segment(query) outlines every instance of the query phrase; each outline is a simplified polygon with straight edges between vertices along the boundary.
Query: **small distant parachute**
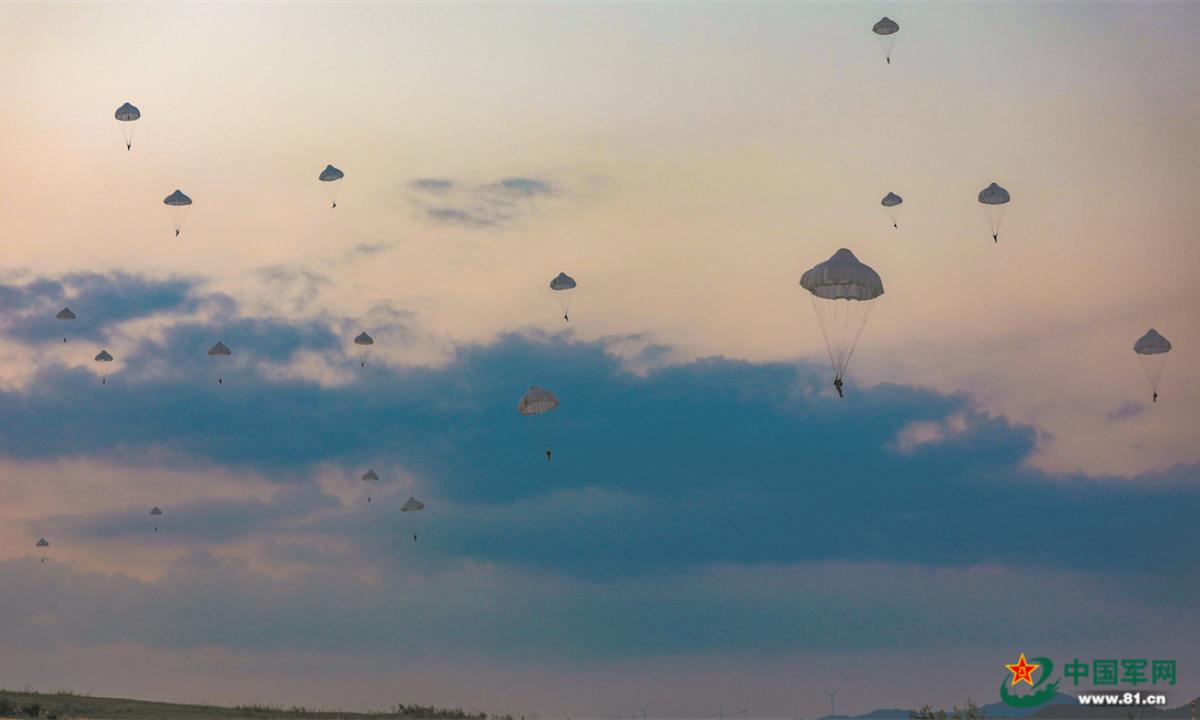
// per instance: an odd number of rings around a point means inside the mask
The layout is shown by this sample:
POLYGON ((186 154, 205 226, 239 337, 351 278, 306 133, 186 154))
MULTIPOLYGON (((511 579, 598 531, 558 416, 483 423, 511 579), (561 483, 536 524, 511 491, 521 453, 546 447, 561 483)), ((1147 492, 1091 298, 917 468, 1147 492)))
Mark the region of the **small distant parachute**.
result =
MULTIPOLYGON (((41 548, 49 547, 49 543, 44 539, 39 539, 35 546, 41 548)), ((41 560, 44 564, 44 555, 41 560)))
MULTIPOLYGON (((221 342, 219 341, 209 349, 207 354, 210 356, 231 356, 231 350, 221 342)), ((218 383, 223 385, 223 379, 219 374, 218 383)))
POLYGON ((326 169, 319 174, 319 179, 324 185, 332 204, 332 207, 336 208, 336 200, 338 191, 340 184, 338 181, 344 177, 344 173, 331 165, 327 165, 326 169))
POLYGON ((172 218, 176 236, 178 236, 180 231, 181 225, 188 208, 192 204, 192 200, 187 196, 177 189, 175 192, 165 198, 163 202, 167 206, 172 218))
POLYGON ((125 103, 115 111, 115 118, 120 121, 120 125, 128 150, 130 149, 132 137, 136 128, 137 121, 140 117, 140 111, 134 106, 129 103, 125 103))
MULTIPOLYGON (((423 510, 425 506, 423 503, 410 496, 401 508, 401 512, 413 512, 423 510)), ((419 526, 421 514, 410 516, 415 519, 413 520, 414 528, 414 541, 418 540, 416 530, 419 526)))
MULTIPOLYGON (((113 361, 113 356, 103 349, 100 353, 95 356, 95 361, 97 362, 108 363, 113 361)), ((102 384, 106 384, 107 370, 106 370, 102 378, 102 384)))
POLYGON ((986 188, 979 193, 978 200, 982 204, 992 230, 994 242, 998 242, 998 233, 1003 216, 1005 205, 1011 200, 1008 191, 993 182, 986 188))
POLYGON ((894 21, 885 16, 875 24, 872 29, 877 36, 884 51, 887 62, 890 66, 890 56, 894 42, 894 35, 899 31, 899 25, 894 21))
POLYGON ((550 288, 555 291, 555 294, 564 313, 564 319, 569 320, 568 313, 571 300, 576 284, 575 280, 561 271, 560 274, 551 281, 550 288))
POLYGON ((1170 342, 1164 337, 1151 328, 1147 333, 1136 341, 1133 350, 1137 353, 1152 388, 1154 403, 1157 398, 1157 389, 1165 363, 1166 355, 1172 348, 1170 342))
MULTIPOLYGON (((373 482, 377 482, 379 479, 379 475, 372 470, 374 469, 369 469, 362 477, 362 481, 373 482)), ((368 502, 372 501, 371 500, 370 493, 368 497, 368 502)))
MULTIPOLYGON (((56 319, 61 320, 76 320, 76 315, 65 306, 61 311, 56 314, 56 319)), ((64 334, 63 342, 67 341, 66 335, 64 334)))
POLYGON ((157 516, 160 516, 164 513, 158 507, 154 507, 150 510, 149 514, 156 517, 154 526, 154 530, 156 533, 158 523, 157 516))
POLYGON ((871 310, 874 300, 885 292, 880 276, 871 268, 858 260, 850 250, 841 247, 830 259, 815 266, 802 275, 800 285, 810 292, 814 309, 817 315, 835 373, 834 384, 841 397, 843 376, 871 310))
POLYGON ((372 337, 364 331, 354 338, 354 343, 360 347, 360 366, 365 368, 365 359, 368 352, 368 348, 374 344, 374 341, 372 337))
MULTIPOLYGON (((558 407, 560 401, 555 394, 536 386, 532 386, 529 392, 525 394, 519 402, 518 407, 520 414, 531 418, 546 413, 558 407)), ((545 437, 542 438, 546 447, 547 460, 551 460, 551 451, 545 437)))
POLYGON ((888 213, 889 217, 893 220, 894 226, 898 228, 898 214, 900 210, 900 206, 903 202, 902 198, 894 193, 890 192, 882 199, 881 203, 885 208, 888 213))

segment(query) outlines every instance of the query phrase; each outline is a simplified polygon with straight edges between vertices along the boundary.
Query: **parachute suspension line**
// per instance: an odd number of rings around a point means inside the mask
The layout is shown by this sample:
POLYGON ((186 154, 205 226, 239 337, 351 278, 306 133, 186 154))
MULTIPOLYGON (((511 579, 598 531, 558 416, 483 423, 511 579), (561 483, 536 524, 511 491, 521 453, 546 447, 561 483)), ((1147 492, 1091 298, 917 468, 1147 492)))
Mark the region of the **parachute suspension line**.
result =
POLYGON ((1139 354, 1138 356, 1156 399, 1157 391, 1157 387, 1161 379, 1165 364, 1166 357, 1166 353, 1159 353, 1155 354, 1139 354))
POLYGON ((1002 204, 989 205, 984 203, 983 209, 993 233, 994 242, 998 242, 998 234, 1003 217, 1004 205, 1002 204))
POLYGON ((810 295, 826 343, 829 356, 837 381, 842 379, 872 308, 874 300, 833 300, 819 299, 814 295, 810 295))

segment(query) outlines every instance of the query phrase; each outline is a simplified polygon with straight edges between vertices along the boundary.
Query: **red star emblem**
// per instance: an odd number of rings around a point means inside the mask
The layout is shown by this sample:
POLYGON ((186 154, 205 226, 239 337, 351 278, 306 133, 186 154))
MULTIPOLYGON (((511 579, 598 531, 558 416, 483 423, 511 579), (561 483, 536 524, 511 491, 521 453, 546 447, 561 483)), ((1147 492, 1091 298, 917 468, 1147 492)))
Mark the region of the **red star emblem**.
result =
POLYGON ((1010 685, 1015 686, 1019 681, 1024 681, 1033 686, 1032 675, 1033 670, 1037 669, 1041 665, 1032 664, 1028 664, 1022 652, 1018 664, 1005 666, 1013 672, 1013 678, 1010 685))

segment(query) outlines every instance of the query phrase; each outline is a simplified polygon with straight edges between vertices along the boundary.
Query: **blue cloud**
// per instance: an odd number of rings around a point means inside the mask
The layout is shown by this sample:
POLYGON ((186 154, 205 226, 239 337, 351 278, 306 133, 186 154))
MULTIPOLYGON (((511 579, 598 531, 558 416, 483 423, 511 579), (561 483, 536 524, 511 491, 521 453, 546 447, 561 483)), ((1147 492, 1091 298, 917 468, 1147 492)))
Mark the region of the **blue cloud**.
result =
MULTIPOLYGON (((366 368, 346 387, 266 377, 252 359, 286 360, 302 348, 339 356, 345 343, 320 324, 245 319, 211 324, 189 321, 169 329, 163 342, 143 341, 103 390, 86 371, 47 367, 28 389, 0 397, 11 411, 0 418, 0 451, 22 457, 124 453, 130 457, 162 446, 194 461, 252 469, 283 484, 304 485, 322 462, 362 471, 367 464, 408 468, 427 502, 426 521, 442 538, 436 552, 593 577, 699 567, 712 563, 755 564, 811 561, 894 562, 957 567, 992 562, 1112 571, 1166 572, 1195 558, 1179 541, 1200 504, 1195 466, 1178 471, 1193 481, 1157 483, 1047 475, 1024 465, 1037 441, 1033 428, 976 410, 969 397, 897 384, 849 388, 845 400, 832 395, 824 366, 708 358, 633 375, 604 344, 506 334, 490 344, 463 346, 443 368, 366 368), (557 393, 563 404, 543 417, 520 417, 516 402, 534 383, 557 393), (218 338, 235 350, 230 358, 209 359, 203 350, 218 338), (231 361, 222 387, 214 383, 214 362, 231 361), (552 462, 544 458, 545 441, 555 451, 552 462)), ((371 540, 386 555, 409 535, 402 525, 380 521, 371 540)))
POLYGON ((67 337, 99 342, 105 338, 105 328, 123 322, 170 311, 186 313, 195 312, 203 301, 196 293, 199 280, 185 278, 154 280, 118 272, 109 274, 77 273, 66 275, 61 280, 39 279, 20 285, 0 285, 0 302, 6 310, 5 333, 12 338, 29 343, 43 343, 62 339, 65 333, 67 337), (70 321, 55 320, 55 314, 64 307, 70 307, 78 318, 70 321))

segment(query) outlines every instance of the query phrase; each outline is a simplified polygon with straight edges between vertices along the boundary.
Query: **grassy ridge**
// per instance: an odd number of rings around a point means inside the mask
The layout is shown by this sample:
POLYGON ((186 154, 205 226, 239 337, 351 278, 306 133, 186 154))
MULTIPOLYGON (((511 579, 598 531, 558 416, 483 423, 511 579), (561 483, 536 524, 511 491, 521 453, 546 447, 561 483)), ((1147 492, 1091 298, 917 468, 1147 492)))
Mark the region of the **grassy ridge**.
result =
POLYGON ((72 720, 84 718, 96 720, 526 720, 508 715, 501 716, 484 713, 469 713, 461 709, 445 709, 428 706, 398 704, 383 712, 355 712, 335 710, 320 710, 294 706, 288 708, 259 704, 231 706, 197 705, 115 698, 94 697, 67 691, 46 693, 0 689, 0 717, 21 720, 40 718, 47 720, 72 720))

